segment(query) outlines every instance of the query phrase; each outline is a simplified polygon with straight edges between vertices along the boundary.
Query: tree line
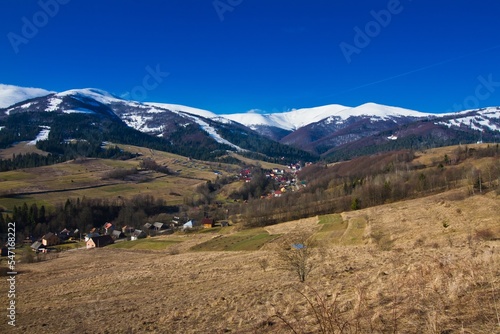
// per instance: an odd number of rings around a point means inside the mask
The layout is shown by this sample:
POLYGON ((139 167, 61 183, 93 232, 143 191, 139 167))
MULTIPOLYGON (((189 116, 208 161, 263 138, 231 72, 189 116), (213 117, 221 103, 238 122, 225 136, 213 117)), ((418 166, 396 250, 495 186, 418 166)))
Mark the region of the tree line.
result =
POLYGON ((431 166, 426 167, 414 162, 415 154, 411 151, 402 151, 355 159, 349 162, 328 167, 321 163, 304 169, 299 175, 300 179, 306 181, 307 187, 295 192, 288 192, 281 197, 263 200, 253 199, 244 204, 240 204, 238 210, 241 214, 238 220, 248 227, 264 226, 277 223, 330 213, 340 213, 407 199, 415 198, 442 191, 464 187, 469 194, 500 189, 500 165, 498 164, 499 148, 495 145, 484 149, 478 148, 459 147, 452 156, 445 156, 433 162, 431 166), (468 160, 478 159, 491 156, 495 159, 478 167, 468 160))
POLYGON ((113 222, 118 226, 131 226, 135 228, 142 228, 149 218, 153 219, 162 214, 177 214, 180 209, 176 206, 170 206, 162 199, 157 199, 150 195, 137 195, 130 199, 121 198, 111 199, 99 199, 83 198, 69 199, 49 210, 43 205, 39 206, 35 203, 29 205, 25 203, 21 206, 15 206, 10 214, 0 215, 0 233, 6 233, 8 222, 16 222, 16 234, 19 242, 28 237, 39 238, 48 232, 58 233, 66 228, 72 230, 78 229, 82 234, 88 232, 93 228, 100 228, 107 222, 113 222))

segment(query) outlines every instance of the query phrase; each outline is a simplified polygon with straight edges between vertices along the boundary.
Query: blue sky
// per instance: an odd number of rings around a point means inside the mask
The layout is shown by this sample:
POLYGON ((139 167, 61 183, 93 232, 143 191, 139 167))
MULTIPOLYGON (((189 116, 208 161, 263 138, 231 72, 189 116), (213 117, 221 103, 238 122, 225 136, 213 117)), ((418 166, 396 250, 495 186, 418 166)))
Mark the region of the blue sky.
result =
POLYGON ((295 108, 310 107, 334 103, 352 106, 373 102, 428 112, 441 112, 500 105, 500 2, 493 0, 445 0, 441 1, 413 0, 356 1, 352 0, 310 0, 304 1, 282 0, 62 0, 1 0, 0 8, 0 83, 62 91, 69 89, 93 87, 138 100, 183 104, 223 114, 259 109, 268 112, 280 112, 295 108))

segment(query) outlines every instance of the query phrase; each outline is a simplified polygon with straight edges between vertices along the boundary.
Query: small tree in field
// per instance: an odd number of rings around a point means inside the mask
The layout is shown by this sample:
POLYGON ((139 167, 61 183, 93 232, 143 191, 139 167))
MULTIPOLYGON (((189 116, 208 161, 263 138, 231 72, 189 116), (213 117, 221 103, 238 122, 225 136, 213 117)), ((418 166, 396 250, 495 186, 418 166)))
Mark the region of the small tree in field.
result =
POLYGON ((305 243, 296 243, 291 245, 293 246, 287 249, 283 249, 279 254, 282 261, 284 262, 285 268, 296 274, 301 282, 305 282, 307 277, 312 270, 314 266, 312 260, 312 249, 305 243))

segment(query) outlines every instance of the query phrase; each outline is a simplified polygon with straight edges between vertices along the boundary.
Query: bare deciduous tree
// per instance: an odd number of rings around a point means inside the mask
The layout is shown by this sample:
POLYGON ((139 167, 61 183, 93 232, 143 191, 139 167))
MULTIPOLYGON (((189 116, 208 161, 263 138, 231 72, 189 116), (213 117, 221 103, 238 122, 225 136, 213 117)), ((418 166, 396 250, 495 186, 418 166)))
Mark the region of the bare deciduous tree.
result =
POLYGON ((279 258, 283 261, 285 269, 287 269, 296 274, 299 278, 300 282, 304 282, 309 274, 314 268, 314 264, 312 260, 313 250, 307 242, 299 242, 291 244, 291 247, 284 247, 279 253, 279 258))

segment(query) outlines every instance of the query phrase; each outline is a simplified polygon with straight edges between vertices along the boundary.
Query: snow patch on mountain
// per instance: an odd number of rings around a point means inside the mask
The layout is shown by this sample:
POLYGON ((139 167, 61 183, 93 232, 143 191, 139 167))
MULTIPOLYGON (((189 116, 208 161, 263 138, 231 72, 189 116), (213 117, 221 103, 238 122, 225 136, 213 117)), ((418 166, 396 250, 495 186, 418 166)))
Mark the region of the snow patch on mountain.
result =
POLYGON ((152 119, 152 117, 145 117, 140 115, 128 114, 123 119, 123 120, 128 126, 140 131, 145 131, 147 121, 152 119))
POLYGON ((94 114, 94 111, 90 110, 86 108, 76 108, 74 109, 68 109, 64 110, 64 113, 70 114, 73 113, 79 113, 94 114))
POLYGON ((61 99, 57 97, 52 97, 51 99, 50 97, 49 103, 46 109, 44 109, 48 112, 52 112, 55 111, 59 109, 59 105, 62 103, 62 99, 61 99))
POLYGON ((216 129, 211 126, 206 122, 203 120, 199 118, 194 116, 190 116, 192 120, 196 122, 202 129, 203 130, 208 133, 209 136, 219 143, 228 145, 234 148, 239 151, 248 151, 234 144, 223 138, 217 133, 216 129))
POLYGON ((447 114, 445 115, 453 115, 452 119, 436 122, 435 124, 443 125, 449 128, 454 127, 463 127, 478 131, 482 131, 486 129, 493 131, 500 131, 500 125, 499 120, 500 112, 500 108, 496 107, 490 107, 485 109, 473 110, 468 110, 461 112, 457 113, 447 114), (471 113, 475 113, 472 116, 471 113))
POLYGON ((35 139, 27 143, 27 145, 36 145, 36 144, 38 141, 47 140, 50 132, 50 127, 46 126, 41 126, 42 130, 39 133, 35 139))
POLYGON ((0 108, 6 108, 17 103, 30 99, 43 96, 49 95, 53 92, 38 88, 25 87, 21 87, 12 85, 0 84, 0 108))
MULTIPOLYGON (((75 98, 80 99, 83 97, 87 99, 90 98, 94 100, 103 104, 116 103, 121 102, 126 101, 113 95, 105 91, 99 89, 91 88, 85 88, 83 89, 75 89, 62 92, 55 95, 59 97, 71 96, 75 98)), ((88 103, 87 101, 84 102, 88 103)))
POLYGON ((147 102, 145 105, 157 107, 162 109, 166 109, 176 113, 186 113, 199 116, 210 119, 215 118, 217 118, 219 115, 209 111, 197 108, 174 104, 158 103, 147 102))

